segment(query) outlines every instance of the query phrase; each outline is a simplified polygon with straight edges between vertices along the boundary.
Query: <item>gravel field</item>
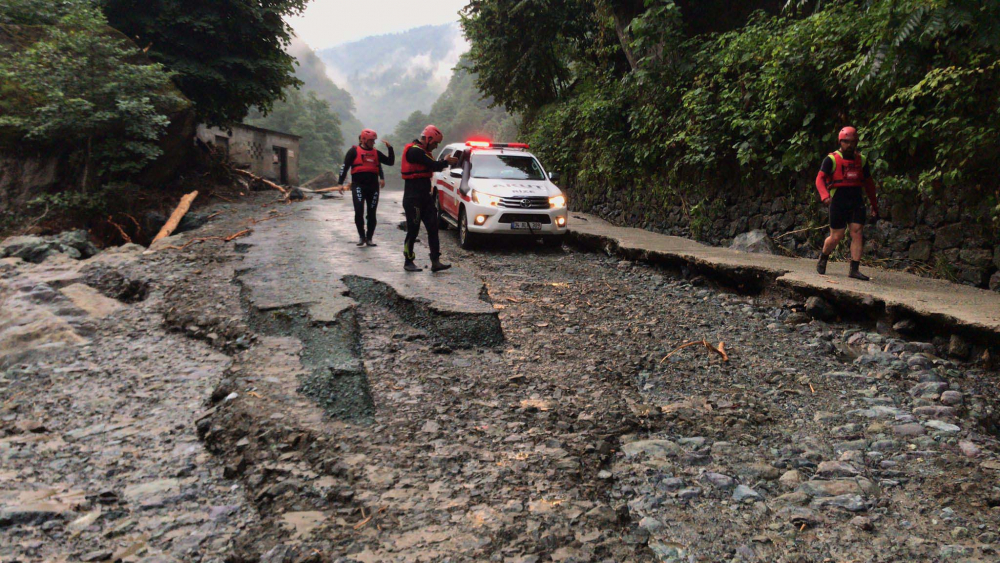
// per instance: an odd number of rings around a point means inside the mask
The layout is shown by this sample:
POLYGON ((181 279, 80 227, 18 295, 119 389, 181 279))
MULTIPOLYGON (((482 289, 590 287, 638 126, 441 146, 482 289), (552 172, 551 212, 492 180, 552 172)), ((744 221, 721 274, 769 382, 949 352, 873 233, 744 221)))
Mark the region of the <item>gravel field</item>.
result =
MULTIPOLYGON (((412 322, 426 304, 350 281, 355 303, 347 316, 319 323, 298 309, 255 311, 240 292, 246 246, 218 241, 150 254, 129 247, 80 261, 57 255, 37 265, 4 258, 0 265, 0 561, 260 561, 269 563, 412 561, 587 562, 614 561, 716 562, 997 561, 999 502, 995 373, 960 341, 906 342, 887 328, 836 322, 839 313, 823 302, 801 303, 779 295, 742 296, 646 265, 599 254, 509 242, 467 253, 442 232, 445 257, 483 281, 486 299, 498 311, 505 341, 482 346, 412 322), (342 343, 364 364, 364 413, 331 412, 305 392, 316 384, 316 343, 342 343)), ((289 229, 312 229, 333 207, 319 199, 283 208, 265 193, 241 204, 217 206, 222 213, 193 236, 221 236, 278 222, 289 229)), ((388 209, 381 228, 388 229, 399 210, 388 209)))

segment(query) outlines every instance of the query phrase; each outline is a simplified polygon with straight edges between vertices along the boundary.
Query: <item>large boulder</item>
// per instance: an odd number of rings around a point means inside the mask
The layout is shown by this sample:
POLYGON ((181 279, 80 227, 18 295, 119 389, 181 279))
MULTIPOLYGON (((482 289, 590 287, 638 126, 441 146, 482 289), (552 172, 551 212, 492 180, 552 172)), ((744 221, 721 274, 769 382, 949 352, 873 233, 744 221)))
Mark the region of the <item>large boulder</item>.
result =
POLYGON ((776 254, 776 247, 774 242, 763 230, 752 230, 752 231, 738 235, 733 241, 729 248, 750 253, 776 254))

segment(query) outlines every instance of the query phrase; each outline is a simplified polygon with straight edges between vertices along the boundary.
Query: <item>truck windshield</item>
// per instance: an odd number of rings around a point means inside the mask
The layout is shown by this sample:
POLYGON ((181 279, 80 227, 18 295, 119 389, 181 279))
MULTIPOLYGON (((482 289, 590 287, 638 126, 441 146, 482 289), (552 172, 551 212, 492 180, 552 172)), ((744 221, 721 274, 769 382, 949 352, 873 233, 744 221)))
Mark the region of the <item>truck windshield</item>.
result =
POLYGON ((539 180, 544 180, 543 172, 537 161, 532 156, 514 155, 492 155, 474 154, 471 158, 471 172, 473 178, 482 179, 539 180))

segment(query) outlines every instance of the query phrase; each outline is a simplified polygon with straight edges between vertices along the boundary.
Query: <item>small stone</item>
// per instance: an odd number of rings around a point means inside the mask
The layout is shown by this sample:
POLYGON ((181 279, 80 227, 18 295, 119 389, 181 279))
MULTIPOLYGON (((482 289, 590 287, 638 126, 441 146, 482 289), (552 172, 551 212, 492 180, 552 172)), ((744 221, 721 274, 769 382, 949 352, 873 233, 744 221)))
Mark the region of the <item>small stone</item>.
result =
POLYGON ((663 530, 665 526, 661 521, 654 518, 648 517, 643 517, 639 522, 639 527, 647 531, 651 534, 657 533, 663 530))
POLYGON ((847 463, 836 461, 824 461, 818 465, 816 475, 822 478, 853 477, 859 475, 859 471, 847 463))
POLYGON ((959 448, 963 455, 967 457, 974 458, 978 457, 981 453, 980 448, 974 443, 967 440, 959 441, 959 448))
POLYGON ((112 556, 112 552, 107 550, 99 550, 97 551, 93 551, 85 554, 80 557, 80 561, 86 562, 103 561, 110 559, 112 556))
POLYGON ((685 482, 682 478, 671 477, 660 480, 657 484, 657 488, 667 491, 674 491, 682 489, 685 485, 685 482))
POLYGON ((856 516, 849 522, 854 526, 859 529, 866 531, 870 531, 874 529, 874 525, 871 518, 860 516, 856 516))
POLYGON ((867 510, 867 506, 860 495, 846 494, 832 497, 822 498, 814 500, 811 505, 814 508, 820 508, 831 507, 840 508, 852 512, 861 512, 867 510))
POLYGON ((726 489, 730 489, 736 486, 736 482, 733 478, 723 474, 712 472, 708 472, 702 475, 702 480, 707 482, 717 488, 726 489))
POLYGON ((776 254, 776 247, 770 236, 765 232, 761 230, 754 230, 736 236, 730 246, 731 249, 747 253, 776 254))
POLYGON ((961 429, 958 425, 951 424, 938 420, 930 420, 932 421, 925 422, 924 425, 930 428, 946 433, 958 433, 961 429))
POLYGON ((621 451, 625 454, 626 458, 632 458, 644 453, 648 458, 659 459, 675 457, 683 453, 683 450, 674 442, 667 440, 640 440, 642 441, 631 442, 626 444, 621 447, 621 451))
POLYGON ((702 489, 695 487, 691 487, 678 491, 677 497, 684 500, 688 500, 699 497, 702 493, 702 489))
POLYGON ((925 416, 939 418, 948 418, 955 417, 955 408, 948 406, 924 406, 915 408, 913 412, 919 416, 925 416))
POLYGON ((942 393, 948 389, 949 385, 947 382, 923 382, 916 385, 910 389, 909 394, 914 397, 921 398, 938 398, 942 393))
POLYGON ((23 433, 44 433, 48 431, 46 427, 40 422, 32 420, 20 420, 14 426, 23 433))
POLYGON ((786 472, 778 479, 780 483, 788 487, 792 488, 796 486, 802 482, 802 474, 797 470, 790 470, 786 472))
POLYGON ((949 356, 959 359, 964 359, 968 358, 970 351, 970 346, 960 335, 952 335, 949 341, 948 350, 949 356))
POLYGON ((969 532, 968 528, 959 526, 952 529, 951 536, 956 539, 964 538, 969 536, 969 532))
POLYGON ((807 299, 805 306, 806 312, 812 317, 820 320, 827 321, 835 319, 837 315, 836 309, 829 303, 821 297, 814 296, 807 299))
POLYGON ((893 428, 893 433, 898 436, 903 437, 909 437, 920 436, 926 434, 926 431, 922 425, 917 423, 911 423, 895 426, 893 428))
POLYGON ((761 495, 750 487, 741 484, 736 487, 733 494, 733 499, 737 502, 754 502, 762 500, 761 495))
POLYGON ((962 393, 953 390, 949 390, 942 393, 940 399, 941 403, 948 406, 960 406, 963 402, 963 397, 962 393))

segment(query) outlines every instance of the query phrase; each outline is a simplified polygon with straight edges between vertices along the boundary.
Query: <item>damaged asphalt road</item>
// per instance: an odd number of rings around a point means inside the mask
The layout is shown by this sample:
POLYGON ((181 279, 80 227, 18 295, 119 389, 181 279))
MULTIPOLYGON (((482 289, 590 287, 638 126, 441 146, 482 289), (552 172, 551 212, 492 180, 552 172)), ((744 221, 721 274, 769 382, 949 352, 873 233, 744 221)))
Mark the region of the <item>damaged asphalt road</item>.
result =
POLYGON ((994 374, 935 343, 909 342, 859 326, 821 323, 779 296, 739 296, 644 265, 599 254, 521 244, 492 245, 473 254, 458 249, 451 233, 441 233, 445 256, 457 265, 450 272, 402 277, 398 201, 383 199, 378 247, 356 249, 349 200, 313 200, 284 207, 265 194, 241 204, 218 206, 224 212, 194 236, 228 235, 250 226, 254 235, 231 243, 207 242, 187 249, 86 260, 82 274, 51 273, 61 261, 2 266, 3 303, 46 312, 63 337, 4 365, 0 381, 1 560, 53 560, 337 562, 426 561, 996 561, 999 506, 994 374), (119 300, 111 272, 149 286, 145 300, 119 300), (106 299, 84 309, 60 289, 85 284, 106 299), (729 360, 703 346, 678 347, 702 339, 725 348, 729 360), (22 509, 45 503, 45 517, 22 509))

